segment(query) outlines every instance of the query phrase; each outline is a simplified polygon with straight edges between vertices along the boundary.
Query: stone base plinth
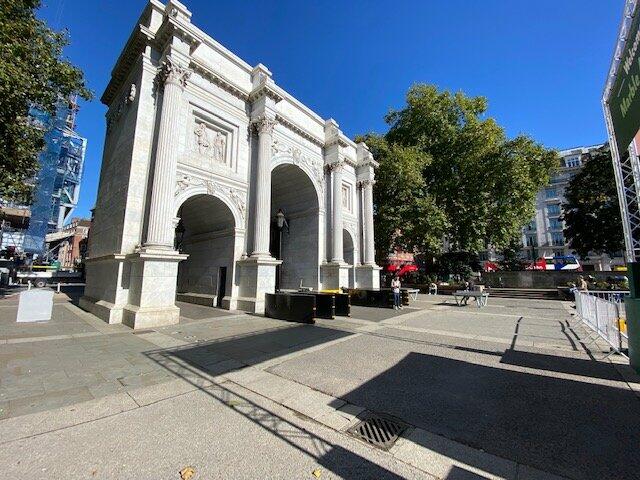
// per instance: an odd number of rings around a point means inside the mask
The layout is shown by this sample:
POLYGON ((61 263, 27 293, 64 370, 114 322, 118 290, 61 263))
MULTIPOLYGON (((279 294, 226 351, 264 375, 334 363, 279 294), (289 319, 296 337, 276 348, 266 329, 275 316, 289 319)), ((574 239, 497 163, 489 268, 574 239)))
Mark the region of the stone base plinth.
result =
POLYGON ((187 292, 180 292, 176 294, 176 301, 211 307, 216 307, 218 304, 218 296, 211 294, 206 294, 187 292))
POLYGON ((380 272, 383 268, 376 265, 365 265, 356 265, 356 284, 358 288, 380 289, 380 272))
POLYGON ((322 288, 326 290, 335 290, 343 287, 348 289, 349 285, 349 272, 352 268, 352 266, 343 262, 333 262, 329 263, 325 263, 321 265, 322 281, 322 288))
POLYGON ((176 283, 178 263, 189 256, 170 250, 154 250, 148 249, 126 256, 131 265, 128 303, 123 310, 122 322, 135 329, 156 327, 179 323, 179 309, 175 306, 176 292, 176 283))
POLYGON ((123 308, 128 303, 128 294, 126 284, 128 280, 128 274, 126 258, 125 254, 112 254, 99 257, 88 258, 85 262, 86 285, 83 296, 80 300, 79 306, 109 324, 117 324, 122 323, 123 308))
POLYGON ((127 305, 123 310, 122 323, 134 329, 140 329, 160 327, 179 323, 180 309, 174 305, 172 306, 165 306, 158 308, 143 308, 131 305, 127 305))
POLYGON ((241 278, 240 296, 235 300, 237 309, 248 312, 253 313, 263 314, 265 306, 265 293, 274 293, 276 281, 276 267, 282 263, 282 261, 269 257, 250 257, 238 262, 241 278))
POLYGON ((122 323, 123 307, 119 307, 110 302, 103 300, 99 300, 85 295, 80 298, 79 303, 80 308, 91 313, 107 323, 112 324, 117 324, 122 323))

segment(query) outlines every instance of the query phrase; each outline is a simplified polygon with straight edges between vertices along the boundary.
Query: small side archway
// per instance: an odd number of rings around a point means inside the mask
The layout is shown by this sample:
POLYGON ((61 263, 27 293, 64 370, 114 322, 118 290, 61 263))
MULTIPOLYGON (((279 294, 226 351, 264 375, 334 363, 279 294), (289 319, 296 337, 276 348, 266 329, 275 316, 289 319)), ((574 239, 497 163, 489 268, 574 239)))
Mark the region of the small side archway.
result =
POLYGON ((343 258, 344 262, 350 266, 349 272, 348 283, 349 288, 355 288, 355 276, 356 252, 354 238, 351 232, 347 229, 343 229, 343 258))

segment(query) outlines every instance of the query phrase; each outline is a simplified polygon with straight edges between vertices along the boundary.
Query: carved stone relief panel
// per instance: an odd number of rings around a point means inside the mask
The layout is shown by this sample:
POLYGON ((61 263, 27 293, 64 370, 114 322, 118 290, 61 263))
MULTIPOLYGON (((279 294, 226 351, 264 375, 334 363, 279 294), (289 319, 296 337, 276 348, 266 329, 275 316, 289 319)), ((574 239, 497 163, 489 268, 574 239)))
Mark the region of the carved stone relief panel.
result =
POLYGON ((231 133, 220 128, 201 118, 194 116, 190 134, 191 140, 191 146, 188 158, 190 159, 189 164, 207 170, 211 170, 220 165, 229 165, 229 153, 228 148, 230 141, 231 133))
POLYGON ((274 138, 272 145, 272 156, 285 155, 291 158, 293 164, 302 167, 313 173, 313 181, 319 185, 321 191, 324 189, 324 177, 323 164, 321 158, 315 158, 305 153, 299 148, 288 143, 278 138, 274 138))
POLYGON ((205 109, 193 100, 187 114, 184 133, 186 141, 179 157, 179 163, 193 167, 204 172, 213 172, 224 175, 236 172, 238 152, 238 137, 239 125, 231 119, 227 118, 220 112, 205 109))

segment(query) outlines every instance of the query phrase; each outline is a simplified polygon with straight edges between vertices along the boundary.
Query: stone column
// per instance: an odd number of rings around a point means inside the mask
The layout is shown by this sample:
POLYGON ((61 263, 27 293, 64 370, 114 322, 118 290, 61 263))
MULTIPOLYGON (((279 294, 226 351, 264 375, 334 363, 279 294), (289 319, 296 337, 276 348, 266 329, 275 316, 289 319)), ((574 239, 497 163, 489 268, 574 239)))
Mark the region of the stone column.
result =
POLYGON ((343 230, 342 207, 342 173, 343 163, 336 163, 331 165, 332 177, 332 263, 343 263, 343 230))
POLYGON ((147 234, 144 246, 153 248, 174 249, 174 231, 172 227, 174 215, 174 192, 175 188, 178 151, 178 144, 176 136, 180 128, 180 113, 183 89, 190 74, 189 70, 177 64, 171 57, 167 57, 162 67, 161 78, 164 82, 164 89, 156 155, 147 234))
POLYGON ((366 180, 361 182, 363 193, 363 213, 364 217, 363 221, 364 231, 364 263, 368 265, 375 265, 374 227, 373 214, 373 184, 376 182, 372 180, 366 180))
POLYGON ((254 187, 255 201, 254 232, 254 243, 252 257, 270 257, 269 246, 270 237, 271 205, 271 170, 270 166, 272 139, 273 130, 276 124, 276 119, 262 115, 252 122, 252 123, 258 134, 258 151, 256 179, 256 183, 254 187))

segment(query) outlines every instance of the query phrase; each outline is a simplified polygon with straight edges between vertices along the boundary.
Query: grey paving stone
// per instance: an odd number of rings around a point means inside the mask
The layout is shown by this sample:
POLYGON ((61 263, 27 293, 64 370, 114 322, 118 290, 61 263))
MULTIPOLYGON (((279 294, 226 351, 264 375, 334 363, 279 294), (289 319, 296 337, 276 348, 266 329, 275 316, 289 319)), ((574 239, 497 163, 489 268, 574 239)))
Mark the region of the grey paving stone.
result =
POLYGON ((9 411, 12 416, 22 415, 51 409, 93 399, 94 397, 86 386, 61 390, 48 392, 41 395, 27 397, 11 400, 9 403, 9 411))

